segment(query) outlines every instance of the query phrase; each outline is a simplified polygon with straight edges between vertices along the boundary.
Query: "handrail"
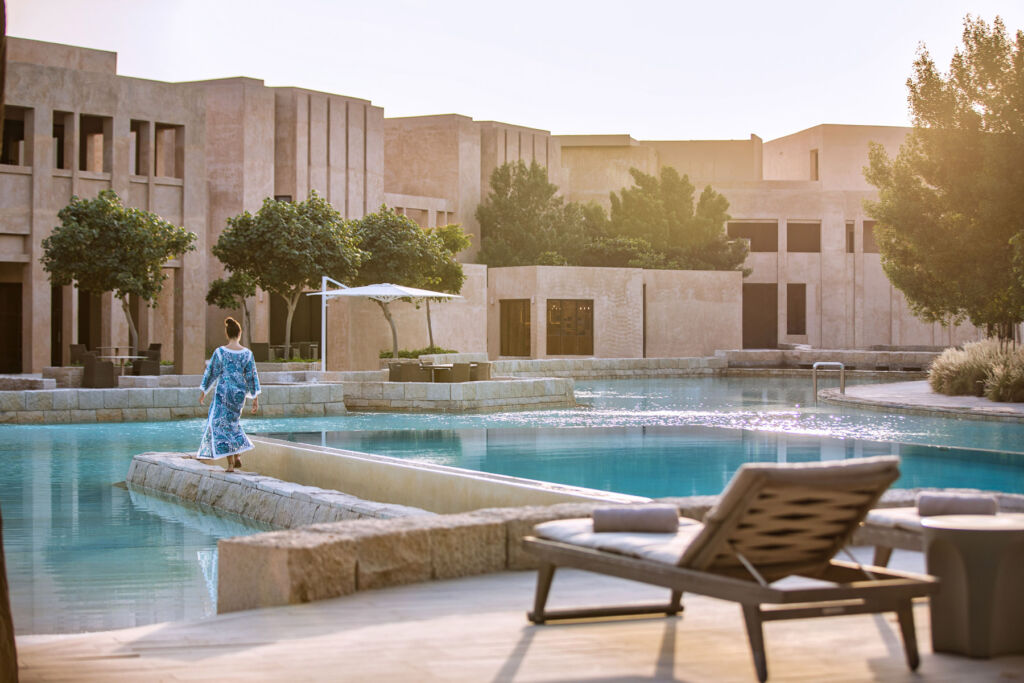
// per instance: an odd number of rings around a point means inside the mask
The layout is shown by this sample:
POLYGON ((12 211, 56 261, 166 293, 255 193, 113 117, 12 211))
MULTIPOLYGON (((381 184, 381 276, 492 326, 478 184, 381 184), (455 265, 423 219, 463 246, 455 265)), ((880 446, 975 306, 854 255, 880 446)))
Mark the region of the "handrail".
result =
POLYGON ((812 373, 813 391, 816 402, 817 398, 817 373, 819 368, 826 368, 839 369, 840 373, 840 393, 845 394, 845 366, 842 362, 834 361, 819 361, 812 364, 812 373))

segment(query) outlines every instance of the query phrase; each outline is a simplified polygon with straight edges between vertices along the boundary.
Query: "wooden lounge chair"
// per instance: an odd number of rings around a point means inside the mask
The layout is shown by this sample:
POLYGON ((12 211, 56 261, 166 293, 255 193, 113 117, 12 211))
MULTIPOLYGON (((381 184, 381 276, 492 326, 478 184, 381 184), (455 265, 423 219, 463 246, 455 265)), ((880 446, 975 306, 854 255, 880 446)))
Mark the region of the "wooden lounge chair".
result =
POLYGON ((886 488, 898 477, 898 457, 886 456, 835 462, 784 464, 743 464, 702 523, 682 519, 677 534, 594 533, 591 519, 559 520, 538 525, 523 542, 526 549, 541 559, 534 607, 527 617, 537 625, 553 619, 636 614, 679 614, 683 591, 740 603, 759 681, 768 678, 762 627, 764 621, 812 617, 885 612, 897 613, 909 667, 916 670, 919 662, 911 599, 936 592, 938 584, 934 577, 866 566, 831 559, 840 551, 886 488), (667 604, 550 611, 544 609, 556 566, 571 567, 661 586, 672 591, 667 604), (819 581, 773 583, 791 575, 819 581))

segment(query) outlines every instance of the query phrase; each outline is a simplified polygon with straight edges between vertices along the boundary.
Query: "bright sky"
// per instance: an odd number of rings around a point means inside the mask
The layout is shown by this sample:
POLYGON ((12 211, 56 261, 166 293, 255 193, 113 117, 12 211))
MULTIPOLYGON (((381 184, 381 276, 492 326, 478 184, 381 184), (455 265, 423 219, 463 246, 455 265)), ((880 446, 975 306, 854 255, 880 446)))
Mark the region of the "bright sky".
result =
POLYGON ((908 125, 905 84, 919 43, 924 42, 944 72, 961 35, 963 16, 969 12, 990 21, 999 14, 1011 32, 1024 28, 1024 3, 1019 0, 952 2, 945 0, 770 1, 688 0, 519 0, 499 3, 482 0, 7 0, 8 35, 117 51, 119 74, 171 82, 242 75, 262 79, 269 85, 295 86, 369 99, 390 117, 450 113, 540 128, 561 134, 629 134, 638 139, 741 139, 754 132, 767 140, 822 123, 908 125))

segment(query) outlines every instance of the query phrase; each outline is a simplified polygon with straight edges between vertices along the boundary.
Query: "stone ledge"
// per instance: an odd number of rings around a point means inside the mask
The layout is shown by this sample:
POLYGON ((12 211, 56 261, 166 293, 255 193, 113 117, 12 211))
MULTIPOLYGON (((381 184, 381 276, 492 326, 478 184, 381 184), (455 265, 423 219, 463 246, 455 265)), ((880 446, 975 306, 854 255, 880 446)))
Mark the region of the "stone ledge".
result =
POLYGON ((368 518, 382 519, 435 514, 420 509, 402 505, 371 502, 330 490, 290 483, 258 474, 242 472, 228 473, 219 466, 187 457, 184 453, 154 453, 137 454, 131 462, 126 480, 129 487, 152 491, 237 514, 274 527, 285 529, 321 522, 368 518))

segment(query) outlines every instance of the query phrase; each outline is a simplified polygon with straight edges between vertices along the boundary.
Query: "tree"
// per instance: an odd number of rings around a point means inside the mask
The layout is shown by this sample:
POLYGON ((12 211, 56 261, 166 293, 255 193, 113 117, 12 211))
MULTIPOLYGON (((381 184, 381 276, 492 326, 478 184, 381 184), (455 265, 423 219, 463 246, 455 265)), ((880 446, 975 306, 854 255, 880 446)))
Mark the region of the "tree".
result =
MULTIPOLYGON (((436 263, 437 246, 434 239, 409 218, 398 214, 383 204, 378 211, 353 222, 354 231, 368 257, 362 265, 353 283, 360 285, 388 283, 414 287, 423 287, 431 284, 424 277, 436 263)), ((375 300, 392 330, 393 358, 398 358, 397 330, 387 302, 375 300)))
MULTIPOLYGON (((422 273, 424 288, 447 293, 457 294, 461 291, 465 278, 462 265, 456 258, 457 254, 469 247, 472 241, 464 232, 459 224, 449 224, 441 227, 428 229, 426 233, 432 244, 432 257, 431 262, 422 273)), ((426 299, 425 304, 430 349, 434 347, 430 309, 430 300, 426 299)))
POLYGON ((724 230, 728 218, 728 201, 708 185, 694 204, 695 189, 686 175, 680 176, 673 167, 663 167, 658 178, 634 168, 629 169, 635 185, 610 195, 611 205, 609 232, 616 237, 644 240, 666 260, 663 267, 700 270, 741 270, 748 253, 746 243, 740 240, 730 240, 724 230))
POLYGON ((60 286, 76 283, 79 290, 98 293, 110 291, 120 300, 130 328, 130 342, 133 349, 138 347, 138 331, 129 306, 129 298, 134 295, 153 308, 166 278, 161 269, 167 261, 194 249, 195 234, 168 222, 151 212, 124 206, 114 190, 102 190, 96 198, 87 201, 76 196, 58 214, 61 223, 43 242, 42 265, 53 285, 60 286))
POLYGON ((251 315, 246 300, 256 294, 256 284, 252 277, 240 271, 232 273, 226 278, 217 279, 210 284, 206 298, 207 303, 224 310, 233 310, 237 308, 241 308, 244 320, 244 332, 247 345, 251 346, 252 341, 251 330, 251 315))
POLYGON ((280 201, 267 198, 256 214, 245 212, 227 220, 228 227, 223 231, 212 251, 231 273, 242 273, 260 288, 283 297, 288 309, 285 330, 285 353, 290 353, 291 331, 295 309, 304 290, 321 287, 321 276, 326 275, 343 282, 353 279, 365 257, 352 227, 333 206, 313 190, 306 200, 300 202, 280 201))
POLYGON ((865 177, 878 189, 879 201, 864 203, 868 214, 877 220, 875 234, 884 270, 894 286, 904 294, 912 311, 924 321, 950 323, 966 320, 1006 339, 1024 318, 1024 239, 1021 218, 1024 214, 1024 32, 1018 31, 1012 42, 1001 19, 997 17, 992 24, 966 16, 960 48, 954 53, 948 74, 940 74, 926 48, 921 47, 907 83, 913 128, 893 160, 879 144, 871 145, 865 177))
MULTIPOLYGON (((546 168, 534 161, 528 166, 522 160, 497 167, 492 173, 490 180, 491 189, 485 201, 478 206, 476 213, 481 229, 481 248, 477 260, 493 267, 537 264, 541 254, 557 254, 568 257, 564 252, 581 244, 588 227, 594 220, 594 209, 586 209, 574 203, 567 204, 557 195, 558 187, 549 182, 546 168)), ((550 255, 544 259, 551 261, 550 255)))

